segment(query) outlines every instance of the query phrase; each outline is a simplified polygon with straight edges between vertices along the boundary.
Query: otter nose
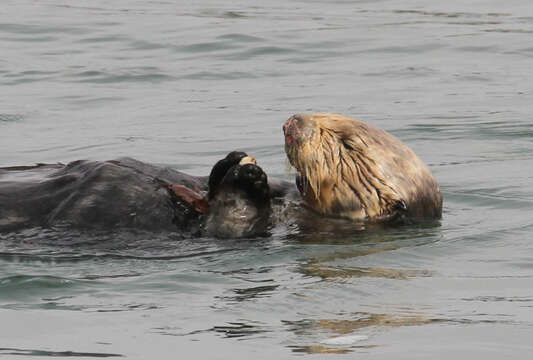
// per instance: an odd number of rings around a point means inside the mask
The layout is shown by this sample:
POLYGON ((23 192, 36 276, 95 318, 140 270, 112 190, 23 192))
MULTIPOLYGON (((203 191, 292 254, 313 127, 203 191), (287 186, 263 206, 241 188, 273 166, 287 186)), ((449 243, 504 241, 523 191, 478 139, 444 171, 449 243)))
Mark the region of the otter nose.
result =
POLYGON ((288 129, 291 119, 289 119, 283 124, 282 128, 285 135, 287 135, 288 129))
POLYGON ((284 124, 283 126, 283 130, 285 138, 285 143, 288 145, 292 143, 294 139, 293 137, 294 135, 294 127, 292 123, 293 119, 291 118, 289 118, 284 124))

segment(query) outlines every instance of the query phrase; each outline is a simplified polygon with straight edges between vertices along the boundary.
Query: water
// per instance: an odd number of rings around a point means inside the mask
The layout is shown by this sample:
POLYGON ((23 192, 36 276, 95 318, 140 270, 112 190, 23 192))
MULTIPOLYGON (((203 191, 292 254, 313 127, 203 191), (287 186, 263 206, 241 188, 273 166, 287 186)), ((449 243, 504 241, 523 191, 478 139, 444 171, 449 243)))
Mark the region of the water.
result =
POLYGON ((527 358, 533 349, 530 339, 533 328, 533 247, 530 233, 533 228, 533 124, 530 117, 533 110, 533 7, 529 1, 426 1, 224 1, 48 1, 6 0, 0 11, 0 166, 75 160, 83 158, 102 160, 128 156, 205 176, 214 162, 231 150, 242 149, 255 156, 271 178, 287 179, 281 125, 294 112, 338 112, 365 120, 400 137, 430 166, 444 193, 444 215, 439 227, 416 226, 363 231, 352 234, 304 234, 294 237, 280 229, 269 239, 223 241, 212 239, 181 240, 171 234, 127 233, 54 233, 44 229, 32 229, 0 238, 0 356, 5 358, 122 357, 133 359, 191 357, 206 359, 273 359, 328 352, 327 358, 396 358, 447 359, 451 357, 527 358))

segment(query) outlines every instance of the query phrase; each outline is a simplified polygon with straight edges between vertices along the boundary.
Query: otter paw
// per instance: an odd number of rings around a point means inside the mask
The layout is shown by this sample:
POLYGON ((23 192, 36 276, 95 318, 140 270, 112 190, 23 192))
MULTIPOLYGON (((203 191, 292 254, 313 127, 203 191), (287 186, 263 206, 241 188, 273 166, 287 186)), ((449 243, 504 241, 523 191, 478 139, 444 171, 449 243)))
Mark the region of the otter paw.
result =
POLYGON ((208 194, 208 198, 210 199, 215 196, 224 178, 232 168, 233 168, 244 158, 248 156, 245 152, 233 151, 228 154, 225 158, 218 161, 213 167, 209 176, 208 185, 209 190, 208 194))
POLYGON ((259 166, 252 164, 247 164, 240 167, 238 182, 242 184, 248 191, 257 196, 263 198, 268 196, 269 192, 268 182, 267 177, 263 170, 259 166))
POLYGON ((267 177, 263 170, 258 166, 251 163, 243 165, 236 165, 227 173, 222 182, 224 184, 230 185, 235 188, 239 188, 243 190, 252 198, 262 201, 268 199, 270 194, 267 177))

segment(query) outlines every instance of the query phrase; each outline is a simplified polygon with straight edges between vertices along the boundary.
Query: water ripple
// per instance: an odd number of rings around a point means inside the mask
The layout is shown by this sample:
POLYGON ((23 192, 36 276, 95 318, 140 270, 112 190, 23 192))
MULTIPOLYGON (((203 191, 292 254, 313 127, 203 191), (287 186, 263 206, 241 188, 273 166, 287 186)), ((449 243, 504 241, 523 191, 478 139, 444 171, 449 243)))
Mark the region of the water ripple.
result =
POLYGON ((235 61, 240 60, 247 60, 263 56, 267 56, 284 55, 291 54, 297 52, 295 49, 283 47, 275 46, 263 46, 259 47, 255 47, 238 53, 234 53, 229 55, 221 55, 226 59, 235 61))
POLYGON ((0 124, 5 123, 18 122, 24 119, 24 116, 20 114, 12 114, 0 113, 0 124))
POLYGON ((0 348, 0 355, 26 356, 47 357, 75 357, 79 358, 84 357, 103 358, 112 357, 123 357, 124 355, 112 353, 85 352, 67 351, 56 351, 44 350, 30 349, 8 348, 0 348))
POLYGON ((70 34, 76 34, 78 35, 87 33, 91 31, 85 28, 75 27, 57 26, 43 25, 10 23, 0 23, 0 32, 15 34, 33 35, 38 34, 57 34, 64 35, 65 33, 70 34))
POLYGON ((238 43, 249 43, 264 42, 265 40, 264 38, 245 34, 241 33, 230 33, 222 35, 221 35, 217 37, 218 39, 227 40, 238 43))
POLYGON ((173 80, 174 77, 166 74, 160 73, 148 73, 138 74, 134 73, 116 74, 109 73, 97 71, 92 71, 88 72, 85 72, 74 76, 77 76, 83 78, 75 81, 85 83, 103 84, 128 82, 133 83, 144 83, 142 82, 157 83, 173 80))
POLYGON ((63 277, 46 275, 14 275, 0 278, 0 297, 3 301, 10 300, 19 300, 27 301, 29 297, 39 297, 49 293, 54 293, 68 291, 72 293, 77 287, 78 289, 93 285, 89 281, 72 279, 63 277))
POLYGON ((247 79, 253 79, 258 77, 256 74, 248 72, 242 72, 238 71, 234 72, 222 72, 218 73, 207 71, 201 71, 199 72, 193 73, 185 75, 179 77, 180 79, 199 80, 211 80, 209 81, 218 80, 226 80, 247 79))

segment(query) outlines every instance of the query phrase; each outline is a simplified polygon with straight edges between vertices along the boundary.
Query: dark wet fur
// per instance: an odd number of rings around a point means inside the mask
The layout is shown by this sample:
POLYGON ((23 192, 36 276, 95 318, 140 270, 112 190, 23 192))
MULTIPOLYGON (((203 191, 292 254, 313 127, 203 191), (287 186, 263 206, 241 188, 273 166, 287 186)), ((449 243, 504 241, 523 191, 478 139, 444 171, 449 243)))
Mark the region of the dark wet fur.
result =
POLYGON ((48 227, 63 226, 94 228, 136 228, 157 231, 164 230, 189 229, 195 232, 198 226, 188 214, 174 204, 169 197, 166 190, 160 187, 156 179, 161 179, 166 182, 180 184, 201 191, 207 191, 207 177, 194 177, 171 169, 147 164, 128 158, 108 161, 74 161, 65 166, 59 165, 44 165, 22 169, 16 168, 0 168, 0 231, 8 231, 36 226, 48 227))
POLYGON ((247 156, 246 152, 234 151, 228 154, 225 158, 218 161, 213 167, 210 173, 209 177, 208 186, 209 190, 208 199, 212 199, 218 191, 218 187, 219 187, 230 168, 234 167, 239 163, 241 159, 247 156))
POLYGON ((0 169, 0 233, 35 227, 51 228, 110 229, 126 228, 154 231, 171 231, 187 237, 204 235, 206 217, 194 211, 162 185, 171 183, 185 186, 201 194, 209 193, 210 203, 223 216, 233 209, 244 205, 257 212, 262 219, 247 236, 253 236, 255 232, 265 235, 270 207, 270 197, 283 197, 294 192, 293 186, 286 182, 274 181, 269 185, 266 175, 259 166, 252 164, 238 165, 239 161, 247 154, 241 152, 232 152, 214 166, 209 178, 191 176, 169 168, 151 165, 129 158, 106 161, 75 161, 68 164, 41 164, 34 166, 19 166, 0 169))

